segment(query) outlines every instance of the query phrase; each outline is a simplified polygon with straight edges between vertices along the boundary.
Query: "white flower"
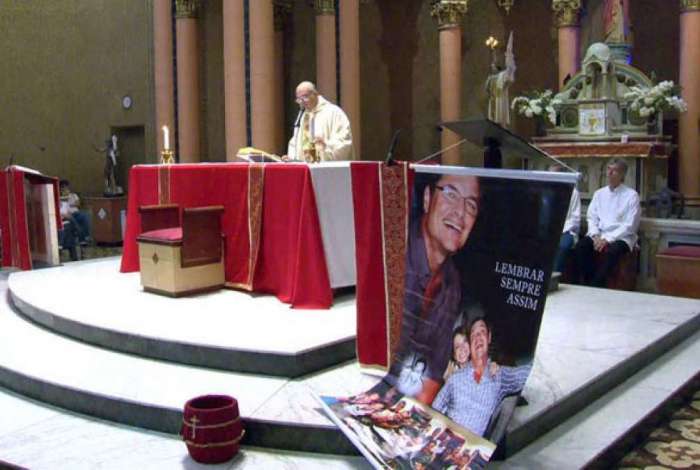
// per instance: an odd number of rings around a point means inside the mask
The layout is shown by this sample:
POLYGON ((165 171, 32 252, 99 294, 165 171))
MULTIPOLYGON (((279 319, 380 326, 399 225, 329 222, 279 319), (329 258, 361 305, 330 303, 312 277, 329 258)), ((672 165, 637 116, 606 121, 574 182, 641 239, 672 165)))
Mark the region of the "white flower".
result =
POLYGON ((662 81, 655 87, 653 87, 657 89, 662 93, 666 93, 671 92, 674 86, 674 82, 672 81, 662 81))
POLYGON ((676 96, 672 96, 667 98, 666 97, 666 102, 669 108, 675 109, 679 112, 687 112, 687 105, 683 99, 676 96))
POLYGON ((556 113, 553 109, 550 111, 548 111, 548 118, 550 122, 554 125, 556 125, 556 113))
POLYGON ((674 109, 680 112, 687 112, 687 105, 680 97, 673 95, 675 87, 673 81, 663 81, 653 87, 649 88, 642 88, 637 86, 631 87, 629 92, 624 95, 625 99, 630 100, 630 109, 639 113, 640 117, 648 117, 665 110, 674 109))
POLYGON ((534 91, 530 97, 522 96, 515 97, 511 103, 511 108, 517 111, 518 114, 523 115, 529 118, 543 116, 546 112, 547 118, 554 122, 556 119, 556 111, 554 106, 563 102, 558 98, 554 98, 555 94, 552 90, 545 90, 540 92, 534 91))

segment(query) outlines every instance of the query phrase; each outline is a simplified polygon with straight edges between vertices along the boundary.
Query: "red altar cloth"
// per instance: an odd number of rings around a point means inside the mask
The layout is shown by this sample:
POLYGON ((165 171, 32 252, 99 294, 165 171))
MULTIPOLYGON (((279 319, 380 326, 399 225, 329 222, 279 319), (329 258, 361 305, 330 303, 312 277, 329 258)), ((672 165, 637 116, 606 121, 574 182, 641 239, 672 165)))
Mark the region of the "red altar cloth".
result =
POLYGON ((54 199, 57 227, 62 228, 60 213, 58 179, 29 171, 25 171, 15 166, 9 166, 0 172, 0 226, 2 249, 2 267, 13 266, 23 270, 30 270, 32 267, 27 216, 25 188, 24 184, 25 178, 32 184, 52 184, 54 188, 54 199))
POLYGON ((127 220, 121 268, 122 273, 140 270, 136 237, 142 232, 138 206, 173 202, 184 208, 212 205, 224 205, 222 228, 225 235, 225 272, 228 285, 276 295, 282 302, 291 303, 294 308, 329 308, 333 302, 311 177, 308 166, 299 164, 278 164, 223 163, 217 164, 139 165, 132 167, 130 172, 127 220))
POLYGON ((412 186, 414 173, 403 162, 391 167, 379 162, 353 162, 351 166, 355 229, 357 282, 356 287, 357 317, 357 355, 359 363, 365 367, 387 369, 390 363, 392 351, 396 345, 400 334, 400 321, 403 309, 406 247, 410 201, 410 190, 412 186), (394 325, 389 322, 389 317, 394 317, 394 325), (388 315, 391 310, 395 315, 388 315))

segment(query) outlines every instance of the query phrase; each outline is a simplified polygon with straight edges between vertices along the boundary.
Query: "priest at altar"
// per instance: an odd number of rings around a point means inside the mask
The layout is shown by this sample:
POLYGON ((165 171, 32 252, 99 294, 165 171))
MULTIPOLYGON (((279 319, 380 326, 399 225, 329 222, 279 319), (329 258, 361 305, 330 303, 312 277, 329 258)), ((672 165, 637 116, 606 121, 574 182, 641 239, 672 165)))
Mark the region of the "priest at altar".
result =
POLYGON ((296 101, 300 107, 299 115, 296 120, 293 135, 289 142, 287 155, 282 159, 305 161, 309 163, 336 160, 353 160, 352 136, 349 119, 342 109, 321 96, 312 82, 304 81, 299 84, 296 89, 296 101))

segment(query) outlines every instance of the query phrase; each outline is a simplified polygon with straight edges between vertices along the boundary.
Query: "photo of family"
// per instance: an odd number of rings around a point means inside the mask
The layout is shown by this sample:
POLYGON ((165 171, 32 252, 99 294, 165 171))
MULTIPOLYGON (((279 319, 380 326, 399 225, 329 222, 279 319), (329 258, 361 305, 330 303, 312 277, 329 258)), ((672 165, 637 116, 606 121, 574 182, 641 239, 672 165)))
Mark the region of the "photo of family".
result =
POLYGON ((324 403, 335 415, 341 428, 359 442, 361 448, 370 461, 381 464, 378 468, 413 469, 444 468, 484 468, 495 448, 494 444, 475 436, 434 410, 409 397, 402 397, 394 388, 380 385, 369 392, 348 398, 323 397, 324 403))
POLYGON ((481 468, 491 456, 497 443, 502 439, 531 372, 552 265, 572 186, 551 181, 479 175, 462 170, 427 170, 416 172, 413 182, 407 236, 403 308, 400 312, 400 335, 389 347, 391 358, 388 373, 380 384, 365 394, 343 399, 323 397, 336 422, 373 456, 372 461, 379 468, 481 468), (439 432, 420 421, 419 416, 430 416, 445 428, 439 432), (416 446, 425 449, 432 457, 416 458, 416 446), (420 429, 420 440, 411 442, 412 433, 420 429))

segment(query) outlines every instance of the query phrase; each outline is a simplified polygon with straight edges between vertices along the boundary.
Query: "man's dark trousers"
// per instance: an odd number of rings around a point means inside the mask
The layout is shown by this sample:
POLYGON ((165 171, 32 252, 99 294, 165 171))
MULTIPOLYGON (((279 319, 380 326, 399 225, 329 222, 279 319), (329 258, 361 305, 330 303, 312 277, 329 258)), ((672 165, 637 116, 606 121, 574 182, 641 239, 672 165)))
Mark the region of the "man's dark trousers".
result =
POLYGON ((609 243, 604 253, 604 259, 596 267, 594 245, 591 237, 585 235, 578 243, 575 249, 578 268, 582 284, 589 285, 596 287, 605 287, 608 275, 612 271, 624 254, 630 252, 629 246, 624 241, 620 240, 609 243))

